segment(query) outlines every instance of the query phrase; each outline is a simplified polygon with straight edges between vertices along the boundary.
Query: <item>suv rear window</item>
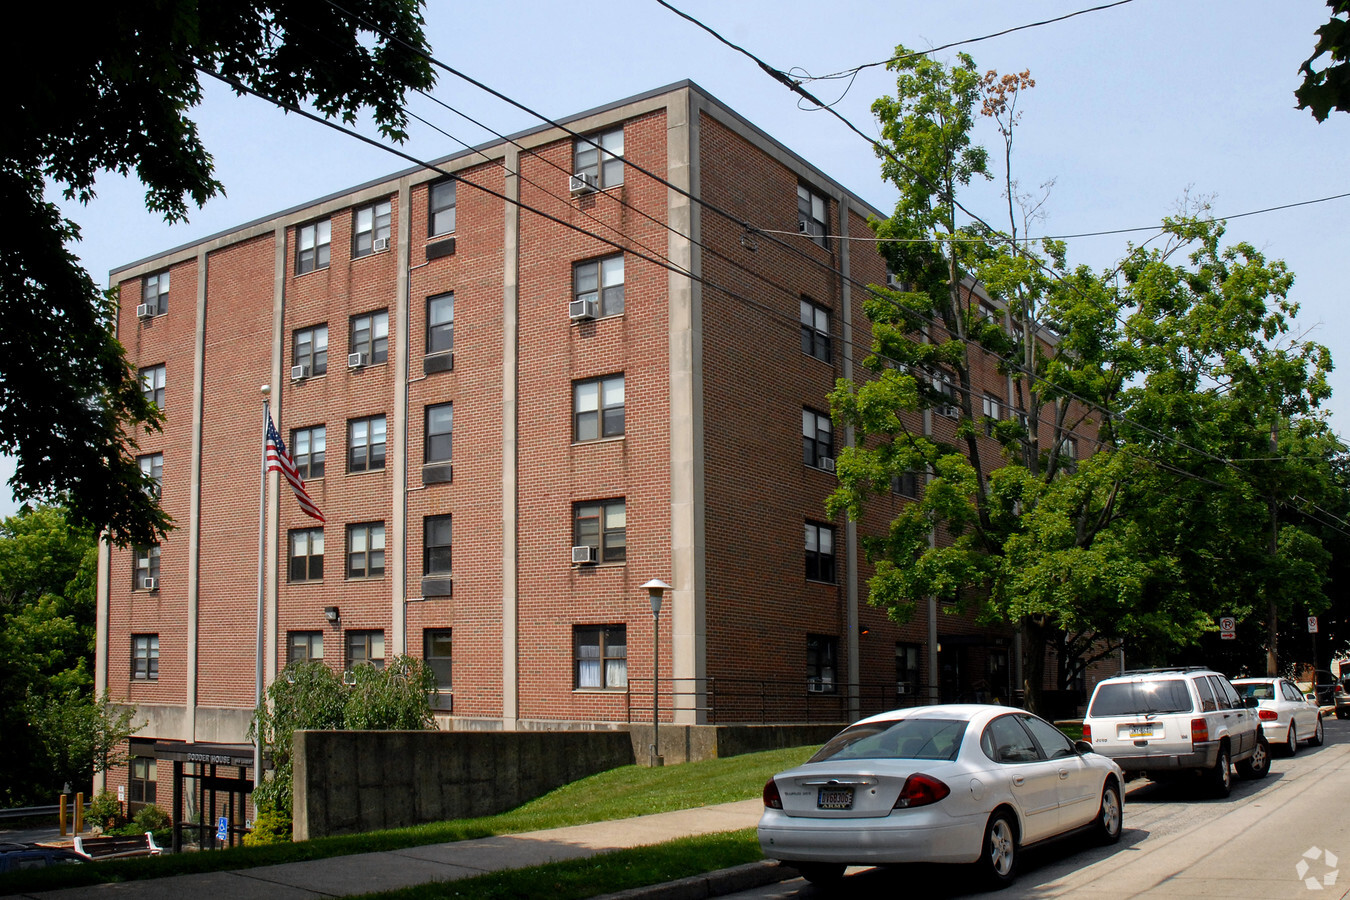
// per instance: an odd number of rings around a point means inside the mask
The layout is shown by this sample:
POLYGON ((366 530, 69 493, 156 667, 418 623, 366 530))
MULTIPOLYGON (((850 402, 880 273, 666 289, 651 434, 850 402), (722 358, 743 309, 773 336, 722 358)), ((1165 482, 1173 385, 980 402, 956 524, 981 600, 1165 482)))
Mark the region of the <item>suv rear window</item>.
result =
POLYGON ((1185 681, 1181 679, 1158 680, 1104 683, 1099 685, 1089 712, 1089 716, 1120 716, 1188 712, 1194 708, 1185 681))

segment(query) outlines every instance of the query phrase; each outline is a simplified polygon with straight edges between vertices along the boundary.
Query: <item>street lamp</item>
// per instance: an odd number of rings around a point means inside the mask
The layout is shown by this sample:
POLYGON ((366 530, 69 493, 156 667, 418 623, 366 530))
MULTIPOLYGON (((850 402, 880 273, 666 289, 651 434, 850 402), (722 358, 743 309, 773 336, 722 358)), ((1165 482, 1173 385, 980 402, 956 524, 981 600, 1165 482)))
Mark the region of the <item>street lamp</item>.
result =
POLYGON ((659 755, 659 719, 658 715, 659 703, 659 616, 665 591, 671 589, 670 585, 658 579, 653 579, 641 586, 648 591, 653 618, 653 738, 650 754, 650 765, 654 767, 663 765, 663 757, 659 755))

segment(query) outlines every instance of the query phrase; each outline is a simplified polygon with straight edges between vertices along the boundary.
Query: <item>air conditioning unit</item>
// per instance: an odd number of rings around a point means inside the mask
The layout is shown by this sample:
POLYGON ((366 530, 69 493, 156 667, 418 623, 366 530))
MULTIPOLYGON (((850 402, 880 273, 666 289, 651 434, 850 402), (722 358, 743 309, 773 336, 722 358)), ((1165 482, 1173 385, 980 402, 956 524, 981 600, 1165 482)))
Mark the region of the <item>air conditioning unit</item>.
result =
POLYGON ((138 318, 153 318, 157 313, 157 304, 145 304, 143 303, 136 306, 136 314, 138 318))
POLYGON ((577 173, 569 177, 569 190, 574 195, 595 192, 598 188, 597 177, 593 174, 587 173, 577 173))
POLYGON ((823 457, 818 460, 818 467, 823 470, 829 472, 836 472, 836 464, 834 458, 823 457))
POLYGON ((302 380, 309 376, 308 366, 304 365, 296 365, 291 368, 291 379, 293 382, 302 380))
POLYGON ((347 361, 348 367, 353 369, 362 367, 367 364, 367 355, 362 352, 354 352, 348 354, 347 361))
POLYGON ((141 588, 147 591, 155 591, 157 588, 157 579, 152 577, 146 577, 141 579, 141 588))
POLYGON ((887 272, 886 286, 892 290, 901 291, 905 290, 905 285, 896 274, 887 272))
POLYGON ((571 548, 571 560, 573 564, 582 564, 595 562, 595 558, 596 548, 589 546, 575 546, 571 548))
POLYGON ((377 238, 373 240, 372 248, 372 252, 379 252, 389 250, 389 238, 385 238, 377 238))
POLYGON ((805 220, 799 220, 798 225, 798 229, 799 233, 805 234, 809 234, 809 223, 805 220))
POLYGON ((576 300, 569 302, 569 318, 573 321, 586 321, 596 318, 596 302, 593 300, 576 300))
POLYGON ((808 679, 807 686, 809 692, 826 692, 831 684, 823 679, 816 678, 814 679, 808 679))
POLYGON ((907 682, 897 682, 897 695, 902 696, 909 695, 914 690, 911 684, 907 682))

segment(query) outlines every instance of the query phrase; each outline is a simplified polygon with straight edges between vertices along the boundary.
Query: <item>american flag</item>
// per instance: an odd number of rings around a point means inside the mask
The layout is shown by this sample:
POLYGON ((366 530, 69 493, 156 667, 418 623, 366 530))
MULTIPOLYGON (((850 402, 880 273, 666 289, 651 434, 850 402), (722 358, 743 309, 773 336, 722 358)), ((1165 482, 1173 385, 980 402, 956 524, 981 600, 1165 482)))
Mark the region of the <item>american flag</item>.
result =
POLYGON ((303 512, 322 523, 326 520, 308 494, 294 461, 277 431, 269 413, 267 422, 266 441, 266 471, 276 471, 281 473, 290 484, 303 512))

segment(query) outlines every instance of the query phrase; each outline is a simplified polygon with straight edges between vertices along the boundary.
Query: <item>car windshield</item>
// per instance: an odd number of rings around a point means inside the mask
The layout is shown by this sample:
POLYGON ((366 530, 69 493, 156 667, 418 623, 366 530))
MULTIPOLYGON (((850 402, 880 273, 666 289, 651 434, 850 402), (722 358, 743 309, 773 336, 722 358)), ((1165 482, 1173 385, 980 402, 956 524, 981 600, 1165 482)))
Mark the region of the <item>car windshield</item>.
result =
POLYGON ((1192 711, 1192 702, 1184 679, 1158 679, 1154 680, 1105 683, 1099 685, 1089 712, 1089 716, 1122 716, 1185 712, 1192 711))
POLYGON ((956 758, 968 723, 962 720, 907 718, 896 721, 878 722, 854 726, 838 734, 819 750, 808 762, 855 759, 905 759, 952 760, 956 758))
POLYGON ((1276 699, 1275 689, 1273 685, 1269 683, 1242 683, 1233 685, 1242 698, 1271 699, 1276 699))

